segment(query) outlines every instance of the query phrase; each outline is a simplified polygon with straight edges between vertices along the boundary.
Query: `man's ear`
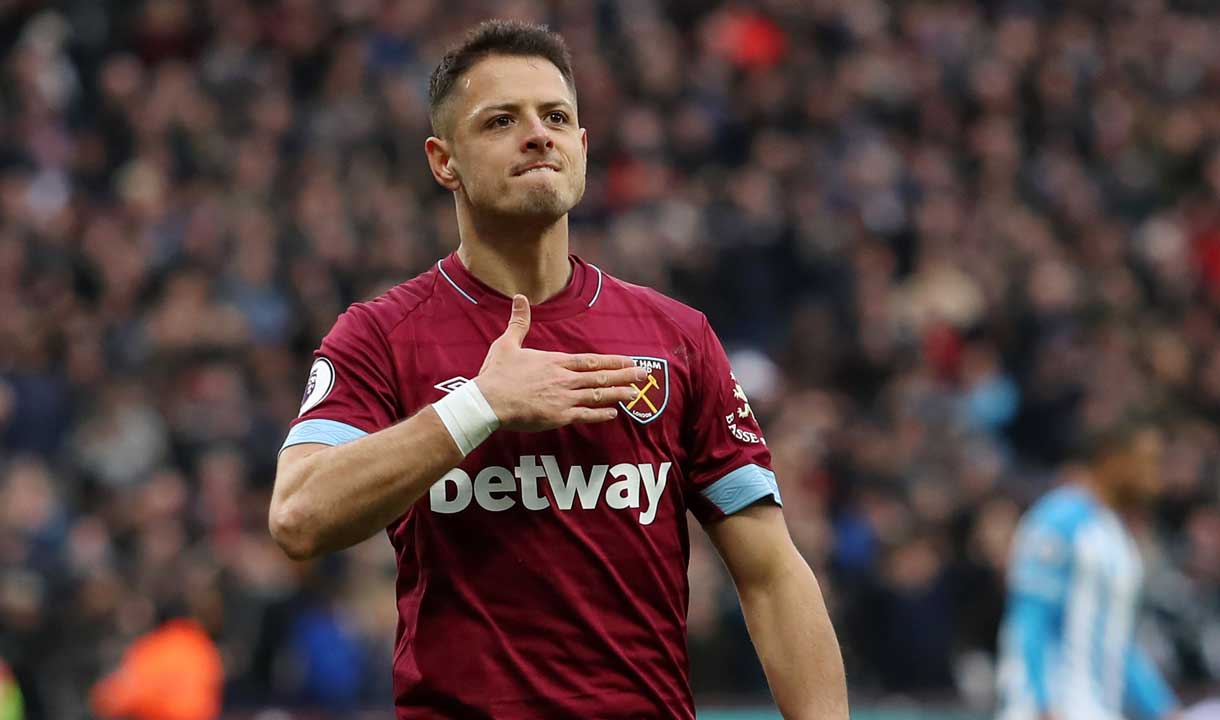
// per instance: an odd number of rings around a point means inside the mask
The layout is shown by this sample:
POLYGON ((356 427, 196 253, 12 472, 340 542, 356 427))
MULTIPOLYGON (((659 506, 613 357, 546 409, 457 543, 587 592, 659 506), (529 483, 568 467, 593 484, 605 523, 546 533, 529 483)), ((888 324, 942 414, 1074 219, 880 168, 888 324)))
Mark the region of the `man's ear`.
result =
POLYGON ((448 142, 437 137, 431 135, 425 142, 425 151, 431 171, 436 181, 443 187, 453 193, 461 188, 461 181, 456 170, 455 161, 448 142))

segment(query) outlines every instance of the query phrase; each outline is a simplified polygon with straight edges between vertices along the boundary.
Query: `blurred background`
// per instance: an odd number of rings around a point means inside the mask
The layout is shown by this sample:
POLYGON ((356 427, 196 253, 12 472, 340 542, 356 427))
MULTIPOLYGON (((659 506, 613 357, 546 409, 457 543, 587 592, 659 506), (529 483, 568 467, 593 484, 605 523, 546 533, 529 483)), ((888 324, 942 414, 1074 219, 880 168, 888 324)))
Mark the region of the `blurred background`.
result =
MULTIPOLYGON (((422 271, 457 244, 452 199, 433 183, 421 149, 428 130, 425 82, 444 48, 466 27, 491 15, 548 22, 570 43, 590 152, 588 193, 572 216, 573 250, 624 279, 653 286, 708 313, 767 433, 796 542, 822 579, 846 658, 854 708, 898 709, 900 717, 987 717, 1008 546, 1019 514, 1040 493, 1080 471, 1073 454, 1082 433, 1139 404, 1157 407, 1169 440, 1163 473, 1166 492, 1143 536, 1150 577, 1141 640, 1185 698, 1216 692, 1220 668, 1220 11, 1208 0, 1000 0, 544 1, 414 0, 0 0, 0 655, 23 692, 27 718, 88 718, 90 692, 132 642, 173 614, 200 620, 223 664, 225 718, 390 717, 394 560, 383 536, 317 563, 290 563, 268 537, 266 515, 277 450, 297 409, 312 351, 342 310, 422 271)), ((701 708, 767 705, 766 688, 726 573, 698 530, 690 564, 692 679, 701 708)))

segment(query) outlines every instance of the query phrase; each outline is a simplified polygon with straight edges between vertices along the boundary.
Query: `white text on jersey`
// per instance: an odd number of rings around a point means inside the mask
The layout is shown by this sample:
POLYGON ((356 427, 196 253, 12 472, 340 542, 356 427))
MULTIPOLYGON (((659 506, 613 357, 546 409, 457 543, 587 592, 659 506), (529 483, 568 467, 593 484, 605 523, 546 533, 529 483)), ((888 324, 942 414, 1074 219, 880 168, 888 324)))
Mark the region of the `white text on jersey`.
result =
POLYGON ((599 464, 587 469, 578 465, 571 466, 564 476, 554 455, 520 456, 517 467, 489 466, 476 473, 473 479, 466 471, 456 468, 447 473, 431 487, 429 495, 430 506, 433 512, 449 514, 464 511, 473 500, 479 507, 492 512, 500 512, 516 506, 518 499, 527 510, 538 511, 551 507, 551 500, 540 491, 539 480, 546 478, 558 510, 571 510, 577 501, 582 509, 595 509, 603 496, 608 507, 618 510, 641 507, 641 486, 647 502, 639 517, 639 523, 646 526, 654 521, 671 463, 663 462, 659 465, 621 463, 613 465, 599 464), (606 485, 607 474, 616 480, 606 485))

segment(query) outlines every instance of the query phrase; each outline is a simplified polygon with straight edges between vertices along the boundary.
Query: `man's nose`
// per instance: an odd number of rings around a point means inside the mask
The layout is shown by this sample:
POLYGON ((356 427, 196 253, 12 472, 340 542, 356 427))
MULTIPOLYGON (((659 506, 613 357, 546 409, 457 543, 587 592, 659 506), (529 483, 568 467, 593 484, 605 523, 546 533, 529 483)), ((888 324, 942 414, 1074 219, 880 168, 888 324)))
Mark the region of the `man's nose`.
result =
POLYGON ((540 117, 532 118, 528 126, 527 133, 523 141, 522 151, 529 152, 546 151, 554 148, 554 142, 547 127, 540 117))

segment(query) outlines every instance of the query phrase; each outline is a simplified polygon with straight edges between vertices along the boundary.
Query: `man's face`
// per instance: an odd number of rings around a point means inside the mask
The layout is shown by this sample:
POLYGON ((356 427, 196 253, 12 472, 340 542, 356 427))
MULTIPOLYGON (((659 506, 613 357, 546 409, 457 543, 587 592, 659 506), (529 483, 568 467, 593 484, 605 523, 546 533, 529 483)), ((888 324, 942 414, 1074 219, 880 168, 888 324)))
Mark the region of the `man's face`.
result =
MULTIPOLYGON (((566 214, 580 200, 584 192, 587 148, 584 130, 578 126, 575 99, 558 68, 544 58, 491 55, 475 65, 459 79, 447 111, 448 138, 444 142, 448 150, 447 168, 452 171, 455 182, 447 186, 464 194, 474 211, 550 222, 566 214)), ((430 152, 435 172, 437 159, 430 152)))

